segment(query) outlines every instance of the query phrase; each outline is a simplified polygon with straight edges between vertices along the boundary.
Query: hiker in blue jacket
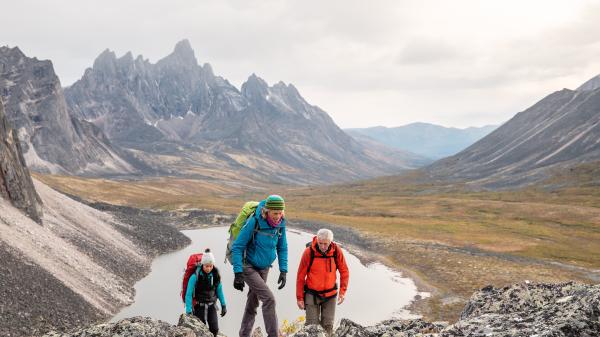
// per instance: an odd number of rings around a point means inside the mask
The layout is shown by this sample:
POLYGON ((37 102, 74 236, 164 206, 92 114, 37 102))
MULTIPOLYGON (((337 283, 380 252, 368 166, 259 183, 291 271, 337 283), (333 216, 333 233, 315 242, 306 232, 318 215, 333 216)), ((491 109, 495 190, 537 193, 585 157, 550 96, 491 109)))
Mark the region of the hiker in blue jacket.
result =
POLYGON ((221 305, 221 318, 225 315, 227 311, 219 271, 214 265, 215 260, 214 255, 207 248, 201 258, 201 265, 197 267, 196 272, 190 276, 185 297, 186 314, 193 314, 209 327, 210 332, 216 337, 219 331, 216 304, 217 297, 221 305))
POLYGON ((235 276, 234 281, 234 288, 243 292, 244 283, 248 284, 249 289, 248 296, 239 334, 240 337, 249 337, 252 331, 259 302, 262 302, 262 308, 265 327, 268 337, 278 337, 278 321, 275 308, 275 297, 266 282, 269 270, 277 256, 280 273, 278 280, 279 290, 285 286, 288 267, 288 251, 285 226, 286 222, 284 215, 285 204, 283 197, 276 195, 271 195, 259 203, 253 216, 249 217, 232 247, 232 257, 235 276))

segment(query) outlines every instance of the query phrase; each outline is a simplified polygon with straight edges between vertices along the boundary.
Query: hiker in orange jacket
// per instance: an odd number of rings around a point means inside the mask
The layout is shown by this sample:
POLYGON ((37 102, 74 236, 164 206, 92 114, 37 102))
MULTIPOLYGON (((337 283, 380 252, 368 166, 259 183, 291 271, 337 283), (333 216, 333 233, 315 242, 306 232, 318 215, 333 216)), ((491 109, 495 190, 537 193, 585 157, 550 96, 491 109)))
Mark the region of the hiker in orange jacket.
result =
POLYGON ((306 248, 302 256, 298 270, 296 286, 297 305, 302 310, 306 310, 306 324, 320 324, 330 337, 333 332, 333 325, 335 314, 336 297, 338 305, 344 301, 349 279, 349 271, 342 250, 333 240, 333 232, 328 229, 320 229, 310 245, 306 248), (340 272, 340 286, 338 292, 336 270, 340 272))

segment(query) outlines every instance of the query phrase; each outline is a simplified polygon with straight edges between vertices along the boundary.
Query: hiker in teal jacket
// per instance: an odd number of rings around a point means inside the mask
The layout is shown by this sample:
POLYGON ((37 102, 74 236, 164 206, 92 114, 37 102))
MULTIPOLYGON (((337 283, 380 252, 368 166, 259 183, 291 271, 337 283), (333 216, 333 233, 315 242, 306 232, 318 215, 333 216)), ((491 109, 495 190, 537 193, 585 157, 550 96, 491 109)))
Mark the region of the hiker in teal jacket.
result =
POLYGON ((239 334, 240 337, 247 337, 251 335, 259 301, 262 302, 262 308, 265 327, 268 337, 278 337, 278 322, 275 307, 275 299, 273 294, 266 283, 269 270, 277 257, 280 273, 278 280, 279 290, 285 286, 288 267, 288 251, 286 235, 286 221, 284 215, 285 204, 283 198, 277 195, 271 195, 258 204, 254 215, 248 218, 232 247, 232 257, 235 276, 234 281, 234 288, 243 292, 244 283, 248 284, 249 292, 239 334))
POLYGON ((217 297, 221 305, 221 318, 227 313, 225 300, 218 270, 214 265, 215 258, 208 248, 202 256, 201 263, 197 268, 196 272, 190 276, 187 287, 185 298, 186 314, 193 314, 199 318, 202 322, 208 325, 210 331, 216 337, 219 331, 216 304, 217 297))

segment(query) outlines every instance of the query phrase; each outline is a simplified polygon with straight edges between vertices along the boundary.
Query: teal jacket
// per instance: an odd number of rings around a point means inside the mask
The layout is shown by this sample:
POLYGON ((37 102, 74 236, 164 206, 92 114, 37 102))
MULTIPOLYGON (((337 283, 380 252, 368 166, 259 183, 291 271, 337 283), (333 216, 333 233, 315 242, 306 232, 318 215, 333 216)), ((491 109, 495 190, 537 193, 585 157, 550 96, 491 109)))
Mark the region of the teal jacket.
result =
MULTIPOLYGON (((189 277, 188 284, 186 291, 185 302, 185 306, 186 314, 191 314, 193 307, 192 302, 193 304, 193 296, 196 285, 197 279, 196 272, 189 277)), ((222 288, 222 282, 219 283, 216 289, 217 296, 221 304, 221 307, 226 307, 225 297, 222 288)), ((211 272, 209 275, 209 282, 212 282, 212 277, 213 273, 211 272)), ((197 272, 203 272, 201 269, 197 272)), ((198 268, 202 268, 200 265, 198 268)))
POLYGON ((270 268, 276 257, 278 258, 279 268, 281 272, 288 272, 288 249, 286 235, 286 221, 284 217, 278 227, 274 228, 269 225, 266 220, 260 216, 261 210, 264 206, 266 201, 262 200, 258 205, 254 216, 249 217, 240 232, 232 247, 232 256, 234 273, 243 272, 244 258, 245 262, 258 269, 270 268), (258 221, 259 230, 255 232, 255 228, 258 221))

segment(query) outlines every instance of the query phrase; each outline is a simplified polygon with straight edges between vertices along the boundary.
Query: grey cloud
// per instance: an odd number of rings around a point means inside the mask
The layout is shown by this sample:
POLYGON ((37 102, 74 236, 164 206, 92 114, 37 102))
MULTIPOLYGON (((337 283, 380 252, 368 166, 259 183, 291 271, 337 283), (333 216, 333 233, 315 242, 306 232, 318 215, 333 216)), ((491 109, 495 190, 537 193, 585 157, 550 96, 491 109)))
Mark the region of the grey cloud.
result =
POLYGON ((454 47, 441 40, 435 40, 428 38, 414 38, 403 46, 398 54, 397 61, 399 64, 406 65, 425 65, 442 62, 445 62, 456 59, 461 55, 457 48, 454 47))

